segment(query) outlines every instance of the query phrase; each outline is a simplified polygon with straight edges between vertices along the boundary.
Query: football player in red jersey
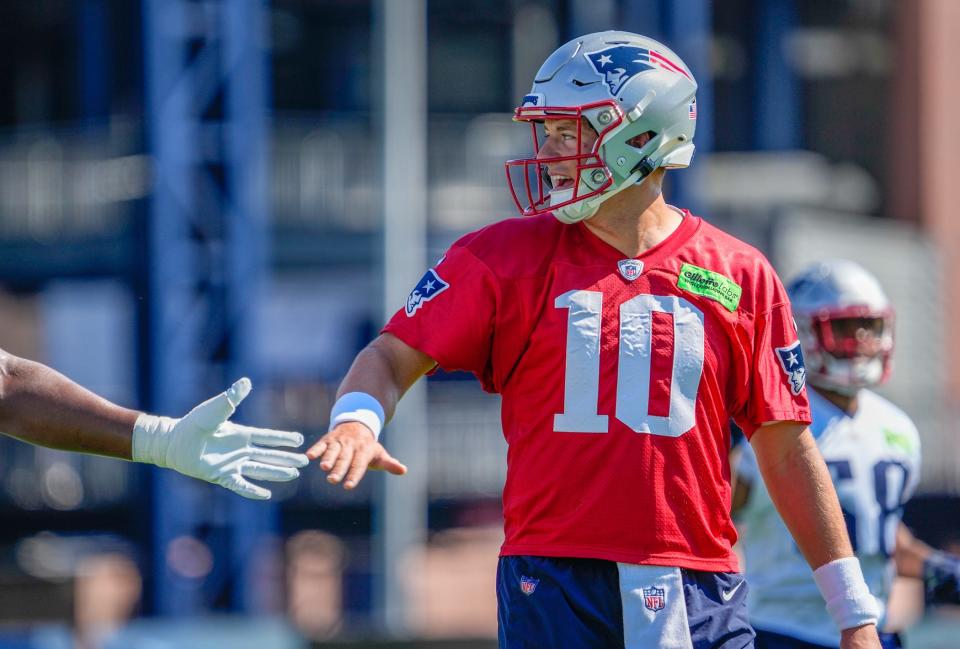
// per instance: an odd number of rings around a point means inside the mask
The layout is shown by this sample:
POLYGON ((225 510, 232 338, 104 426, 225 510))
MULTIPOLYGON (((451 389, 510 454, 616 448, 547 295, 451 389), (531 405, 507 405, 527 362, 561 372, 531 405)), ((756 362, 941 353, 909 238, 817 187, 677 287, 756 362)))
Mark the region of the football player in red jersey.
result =
POLYGON ((158 417, 119 406, 87 390, 51 368, 0 350, 0 432, 21 440, 54 449, 94 454, 152 464, 172 469, 189 476, 217 484, 247 498, 262 500, 271 498, 271 491, 247 479, 285 482, 299 477, 299 469, 309 462, 304 454, 269 447, 300 447, 304 440, 300 433, 250 427, 227 421, 252 388, 249 379, 242 378, 226 391, 198 405, 182 418, 158 417))
POLYGON ((370 466, 399 474, 407 470, 376 441, 404 391, 433 367, 474 372, 486 390, 501 394, 503 433, 509 445, 507 477, 503 495, 506 539, 501 551, 497 589, 501 647, 751 647, 754 639, 745 612, 746 590, 732 547, 737 535, 730 519, 729 427, 732 417, 750 438, 767 486, 811 567, 842 634, 844 649, 878 647, 875 607, 849 543, 836 495, 810 434, 803 359, 785 291, 763 254, 684 210, 666 204, 660 192, 665 170, 690 165, 697 112, 694 77, 676 54, 654 40, 621 31, 580 36, 548 57, 514 117, 533 129, 535 158, 507 162, 510 188, 524 217, 502 221, 460 238, 414 288, 406 304, 357 358, 341 385, 329 432, 308 451, 332 481, 352 489, 370 466))

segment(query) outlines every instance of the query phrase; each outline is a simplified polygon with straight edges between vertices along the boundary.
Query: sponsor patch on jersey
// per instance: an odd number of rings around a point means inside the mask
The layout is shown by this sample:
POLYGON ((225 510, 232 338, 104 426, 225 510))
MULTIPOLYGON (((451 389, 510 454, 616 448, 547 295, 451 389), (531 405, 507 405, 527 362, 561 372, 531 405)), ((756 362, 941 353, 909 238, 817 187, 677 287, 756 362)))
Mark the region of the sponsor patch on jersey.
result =
POLYGON ((690 264, 684 263, 681 267, 677 283, 678 287, 692 293, 707 297, 718 302, 731 312, 736 312, 742 293, 742 288, 732 280, 716 272, 690 264))
POLYGON ((644 262, 636 259, 625 259, 617 262, 619 272, 627 281, 632 281, 639 277, 642 272, 644 266, 644 262))
POLYGON ((644 604, 647 609, 656 612, 662 610, 665 606, 665 590, 661 588, 652 587, 650 588, 642 588, 643 592, 644 604))
POLYGON ((806 373, 802 350, 800 346, 800 342, 798 341, 788 346, 775 348, 781 367, 789 379, 792 393, 798 396, 805 386, 806 373))
POLYGON ((535 591, 539 583, 539 579, 535 579, 530 577, 525 576, 521 576, 520 581, 520 586, 521 590, 524 594, 528 596, 532 595, 535 591))
POLYGON ((448 288, 450 284, 446 282, 439 276, 433 268, 427 270, 410 294, 407 299, 405 310, 407 316, 411 317, 427 302, 431 300, 448 288))
POLYGON ((657 68, 680 74, 689 78, 688 73, 679 65, 657 51, 630 45, 616 45, 594 52, 584 52, 585 56, 597 74, 602 77, 612 95, 617 96, 624 85, 637 74, 657 68))
POLYGON ((883 433, 886 443, 890 447, 897 449, 908 454, 913 453, 914 445, 911 439, 906 435, 888 428, 884 428, 883 433))

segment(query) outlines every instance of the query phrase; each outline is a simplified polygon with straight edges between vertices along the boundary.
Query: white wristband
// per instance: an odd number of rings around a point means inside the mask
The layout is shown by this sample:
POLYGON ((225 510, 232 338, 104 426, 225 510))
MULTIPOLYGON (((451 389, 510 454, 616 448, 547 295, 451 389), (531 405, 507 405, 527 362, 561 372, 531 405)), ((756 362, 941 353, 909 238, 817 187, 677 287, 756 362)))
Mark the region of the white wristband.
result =
POLYGON ((330 417, 330 429, 343 422, 355 421, 363 424, 369 428, 374 435, 375 439, 379 439, 379 436, 385 422, 385 415, 383 407, 375 397, 363 392, 349 392, 340 397, 333 406, 330 417))
POLYGON ((870 592, 864 579, 860 564, 856 557, 848 557, 830 562, 816 569, 813 574, 817 585, 826 602, 827 611, 841 630, 877 623, 880 615, 879 605, 870 592))

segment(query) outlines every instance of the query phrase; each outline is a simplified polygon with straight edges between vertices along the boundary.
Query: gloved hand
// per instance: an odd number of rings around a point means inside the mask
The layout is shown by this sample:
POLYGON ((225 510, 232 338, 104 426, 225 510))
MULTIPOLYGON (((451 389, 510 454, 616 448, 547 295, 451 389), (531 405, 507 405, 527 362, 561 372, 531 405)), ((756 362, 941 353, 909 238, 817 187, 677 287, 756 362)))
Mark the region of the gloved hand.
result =
POLYGON ((923 572, 923 578, 925 586, 925 603, 930 604, 960 604, 960 556, 940 551, 935 551, 924 561, 923 572))
POLYGON ((132 460, 173 469, 186 475, 217 484, 247 498, 264 500, 272 497, 269 490, 249 482, 246 478, 279 482, 291 481, 299 476, 298 468, 306 466, 309 462, 305 454, 262 447, 300 447, 305 440, 300 433, 250 427, 227 421, 252 388, 249 378, 242 378, 233 384, 230 389, 198 405, 181 419, 141 414, 135 423, 132 442, 132 460))

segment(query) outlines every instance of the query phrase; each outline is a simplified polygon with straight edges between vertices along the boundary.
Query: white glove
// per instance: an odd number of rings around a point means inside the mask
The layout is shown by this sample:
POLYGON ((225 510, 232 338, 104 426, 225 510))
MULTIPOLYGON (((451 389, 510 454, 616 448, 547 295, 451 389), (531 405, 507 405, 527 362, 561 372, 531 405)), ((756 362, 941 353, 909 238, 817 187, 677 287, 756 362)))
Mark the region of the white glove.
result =
POLYGON ((141 414, 135 423, 132 442, 132 459, 137 462, 151 463, 161 467, 167 467, 189 476, 217 484, 247 498, 264 500, 272 497, 269 490, 249 482, 245 478, 278 482, 291 481, 299 476, 298 468, 306 466, 309 461, 305 454, 260 447, 300 447, 305 440, 300 433, 250 427, 226 421, 252 389, 249 378, 241 378, 230 389, 198 405, 181 419, 141 414))

